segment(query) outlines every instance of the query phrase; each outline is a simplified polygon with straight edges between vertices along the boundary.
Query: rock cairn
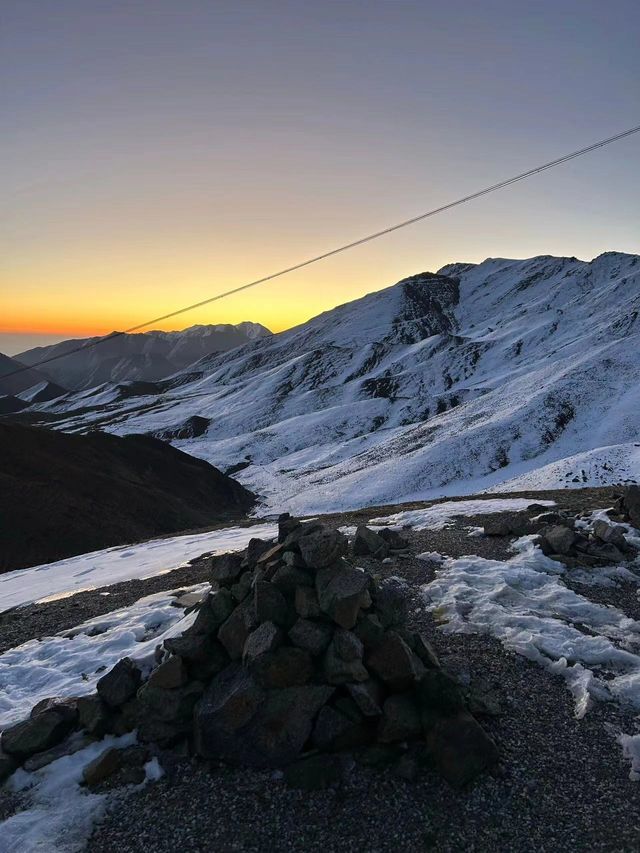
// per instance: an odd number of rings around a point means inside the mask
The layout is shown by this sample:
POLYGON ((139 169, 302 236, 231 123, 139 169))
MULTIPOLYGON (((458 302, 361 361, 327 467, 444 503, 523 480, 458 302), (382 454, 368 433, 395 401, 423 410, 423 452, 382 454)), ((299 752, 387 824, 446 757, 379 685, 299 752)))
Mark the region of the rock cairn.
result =
MULTIPOLYGON (((334 782, 342 764, 332 754, 351 750, 374 764, 384 759, 407 762, 407 754, 438 769, 451 784, 463 785, 498 759, 495 745, 468 710, 458 684, 444 672, 425 637, 407 628, 408 586, 398 578, 379 579, 358 567, 348 548, 348 539, 339 531, 315 522, 302 523, 286 515, 280 517, 277 543, 252 538, 245 551, 211 558, 212 591, 193 608, 195 620, 182 635, 166 640, 156 653, 156 664, 146 678, 134 662, 125 658, 98 681, 95 695, 36 706, 30 718, 2 733, 3 760, 10 766, 61 743, 75 729, 98 739, 106 733, 120 734, 136 729, 139 741, 218 761, 258 768, 282 768, 289 784, 310 788, 334 782)), ((354 552, 381 558, 407 546, 398 532, 375 532, 361 526, 355 536, 354 552)), ((107 755, 100 766, 114 762, 107 755)))

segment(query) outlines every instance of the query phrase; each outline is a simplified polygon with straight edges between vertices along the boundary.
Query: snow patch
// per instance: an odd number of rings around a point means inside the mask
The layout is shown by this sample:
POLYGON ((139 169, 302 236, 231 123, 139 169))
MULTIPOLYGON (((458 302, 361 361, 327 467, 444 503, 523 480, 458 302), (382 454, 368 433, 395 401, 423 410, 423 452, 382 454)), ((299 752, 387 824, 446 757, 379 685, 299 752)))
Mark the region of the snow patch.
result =
POLYGON ((486 499, 459 501, 449 501, 437 504, 424 509, 402 511, 388 516, 372 518, 369 524, 376 525, 389 526, 395 529, 410 527, 416 530, 440 530, 453 523, 454 518, 458 516, 470 516, 524 510, 535 503, 546 506, 554 506, 554 501, 538 501, 531 499, 486 499))

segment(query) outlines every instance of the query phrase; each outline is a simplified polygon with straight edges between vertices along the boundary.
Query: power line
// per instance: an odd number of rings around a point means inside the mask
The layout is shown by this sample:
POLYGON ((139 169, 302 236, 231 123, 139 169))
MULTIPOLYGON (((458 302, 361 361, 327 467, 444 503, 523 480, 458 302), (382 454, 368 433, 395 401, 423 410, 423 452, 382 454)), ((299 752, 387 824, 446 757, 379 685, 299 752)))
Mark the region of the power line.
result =
POLYGON ((558 158, 429 211, 410 218, 381 230, 253 281, 134 326, 126 330, 110 334, 35 363, 2 375, 2 379, 42 366, 56 360, 98 345, 193 310, 296 271, 419 222, 550 169, 588 153, 640 132, 640 125, 625 131, 558 158))

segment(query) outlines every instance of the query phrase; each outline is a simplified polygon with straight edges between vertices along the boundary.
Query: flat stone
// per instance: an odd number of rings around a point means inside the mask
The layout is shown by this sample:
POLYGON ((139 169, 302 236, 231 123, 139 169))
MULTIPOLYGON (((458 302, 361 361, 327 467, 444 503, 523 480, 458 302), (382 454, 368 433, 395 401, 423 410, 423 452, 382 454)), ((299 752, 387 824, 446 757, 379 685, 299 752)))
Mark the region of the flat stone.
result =
POLYGON ((419 679, 424 671, 424 666, 420 660, 411 650, 399 634, 393 631, 387 631, 380 643, 366 658, 367 667, 393 690, 405 690, 419 679))
POLYGON ((303 649, 283 646, 272 652, 264 655, 256 660, 252 667, 252 673, 259 685, 265 688, 278 689, 304 685, 309 681, 313 674, 313 665, 310 654, 303 649))
POLYGON ((206 593, 200 592, 188 592, 176 596, 171 603, 174 606, 186 609, 191 608, 201 603, 206 596, 206 593))
POLYGON ((377 533, 364 525, 359 525, 356 530, 353 545, 353 554, 357 556, 370 556, 377 559, 383 559, 389 554, 389 546, 385 540, 377 533))
POLYGON ((170 657, 152 672, 148 680, 149 686, 165 689, 171 689, 181 687, 188 682, 188 674, 187 669, 181 657, 175 655, 170 657))
POLYGON ((282 631, 272 622, 264 622, 249 635, 246 642, 243 653, 243 660, 248 663, 252 662, 263 655, 273 651, 282 643, 282 631))
POLYGON ((140 670, 132 660, 126 657, 121 660, 105 675, 97 683, 96 688, 99 696, 106 704, 113 708, 120 706, 135 695, 142 679, 140 670))
POLYGON ((333 628, 331 624, 324 622, 319 622, 307 619, 298 619, 294 625, 290 630, 288 635, 291 642, 296 646, 305 650, 315 657, 321 655, 327 648, 331 640, 333 633, 333 628))
POLYGON ((461 787, 470 782, 487 769, 494 765, 498 759, 498 751, 494 742, 484 731, 475 719, 467 712, 461 712, 454 716, 439 719, 427 735, 427 745, 439 772, 452 786, 461 787))
POLYGON ((378 728, 378 740, 383 743, 399 742, 416 738, 421 734, 422 729, 420 712, 412 696, 408 694, 397 694, 387 698, 383 704, 382 715, 378 728))
POLYGON ((282 627, 286 625, 288 618, 288 610, 287 603, 281 591, 273 584, 267 581, 258 580, 255 584, 254 589, 254 606, 256 619, 259 623, 266 622, 271 622, 282 627))
POLYGON ((258 568, 263 567, 272 562, 277 561, 281 558, 284 552, 284 546, 281 542, 274 545, 260 555, 256 563, 258 568))
POLYGON ((114 748, 109 748, 104 751, 96 758, 84 767, 83 772, 83 781, 89 787, 94 787, 111 776, 120 769, 121 763, 120 751, 114 748))
POLYGON ((301 537, 298 542, 301 556, 306 566, 312 569, 320 569, 331 565, 338 560, 347 552, 348 544, 347 538, 340 532, 330 528, 323 527, 301 537))

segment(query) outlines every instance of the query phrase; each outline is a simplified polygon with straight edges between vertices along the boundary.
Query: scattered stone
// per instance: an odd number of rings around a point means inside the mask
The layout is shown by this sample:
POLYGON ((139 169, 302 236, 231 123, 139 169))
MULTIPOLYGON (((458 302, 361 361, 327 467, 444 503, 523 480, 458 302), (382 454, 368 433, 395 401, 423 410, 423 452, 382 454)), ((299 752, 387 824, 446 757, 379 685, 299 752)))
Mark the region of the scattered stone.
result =
POLYGON ((96 758, 84 767, 83 772, 83 782, 89 787, 94 787, 117 772, 121 766, 121 758, 120 751, 114 748, 109 748, 104 751, 96 758))
POLYGON ((568 555, 578 540, 577 534, 563 525, 557 525, 548 528, 541 534, 542 540, 541 546, 544 553, 549 553, 564 555, 568 555))
POLYGON ((378 535, 387 543, 391 551, 402 551, 408 549, 409 545, 409 541, 397 531, 391 528, 385 527, 378 531, 377 530, 378 535))
POLYGON ((141 671, 130 658, 123 658, 105 675, 97 683, 96 688, 99 696, 110 707, 115 708, 122 705, 134 696, 141 682, 141 671))
POLYGON ((470 782, 482 772, 495 764, 498 758, 498 753, 495 743, 484 731, 472 715, 463 710, 454 716, 439 719, 427 735, 427 744, 437 768, 447 781, 455 787, 461 787, 470 782))
POLYGON ((617 525, 612 525, 601 519, 597 519, 593 525, 593 529, 594 535, 600 539, 603 543, 610 544, 621 550, 626 550, 627 544, 623 528, 617 525))
POLYGON ((370 556, 379 559, 383 559, 388 555, 389 549, 388 543, 377 533, 363 525, 357 527, 353 545, 353 554, 357 556, 370 556))
POLYGON ((532 531, 531 524, 527 512, 506 512, 491 514, 484 523, 484 532, 486 536, 524 536, 532 531))

